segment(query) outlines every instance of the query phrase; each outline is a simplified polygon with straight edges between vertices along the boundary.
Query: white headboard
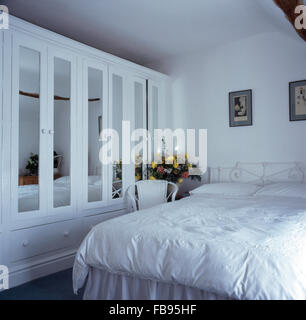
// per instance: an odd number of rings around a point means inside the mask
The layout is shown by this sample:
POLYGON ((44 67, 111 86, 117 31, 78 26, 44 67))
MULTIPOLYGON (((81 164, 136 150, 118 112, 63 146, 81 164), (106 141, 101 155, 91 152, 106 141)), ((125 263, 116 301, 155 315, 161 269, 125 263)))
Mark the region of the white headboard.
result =
POLYGON ((249 183, 262 184, 266 184, 278 182, 305 182, 305 168, 302 163, 296 162, 287 162, 273 163, 269 162, 251 163, 247 163, 237 162, 235 166, 230 168, 210 168, 210 183, 233 182, 249 183))

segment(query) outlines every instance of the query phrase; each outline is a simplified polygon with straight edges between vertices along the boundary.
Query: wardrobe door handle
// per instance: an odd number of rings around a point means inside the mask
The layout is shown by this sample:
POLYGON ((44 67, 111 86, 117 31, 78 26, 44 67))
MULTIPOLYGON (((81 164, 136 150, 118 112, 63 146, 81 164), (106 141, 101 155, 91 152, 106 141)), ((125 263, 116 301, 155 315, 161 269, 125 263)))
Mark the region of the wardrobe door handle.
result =
POLYGON ((53 130, 49 130, 49 134, 54 134, 56 132, 53 130))
POLYGON ((47 130, 45 129, 43 129, 41 130, 42 134, 46 134, 47 132, 47 130))

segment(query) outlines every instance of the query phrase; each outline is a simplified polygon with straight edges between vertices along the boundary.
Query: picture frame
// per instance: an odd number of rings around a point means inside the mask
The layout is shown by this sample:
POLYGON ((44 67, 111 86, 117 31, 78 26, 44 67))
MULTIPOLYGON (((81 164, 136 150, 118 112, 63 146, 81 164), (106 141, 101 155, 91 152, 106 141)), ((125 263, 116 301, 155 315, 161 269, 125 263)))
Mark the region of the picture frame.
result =
POLYGON ((229 126, 232 127, 248 126, 252 126, 253 122, 252 111, 252 89, 236 91, 229 93, 229 126))
POLYGON ((297 81, 291 82, 289 84, 289 111, 290 121, 299 121, 306 120, 306 80, 301 80, 297 81))

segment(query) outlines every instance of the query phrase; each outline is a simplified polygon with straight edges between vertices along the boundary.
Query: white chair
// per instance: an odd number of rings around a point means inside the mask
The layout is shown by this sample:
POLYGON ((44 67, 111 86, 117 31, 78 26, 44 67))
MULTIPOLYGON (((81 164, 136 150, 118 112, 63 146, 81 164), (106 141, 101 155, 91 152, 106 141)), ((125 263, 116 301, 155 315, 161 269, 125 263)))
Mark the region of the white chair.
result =
POLYGON ((163 180, 158 180, 154 181, 148 180, 137 181, 135 184, 129 186, 126 193, 127 194, 127 198, 131 205, 134 211, 140 210, 148 208, 164 203, 168 202, 168 200, 174 201, 178 190, 177 184, 163 180))

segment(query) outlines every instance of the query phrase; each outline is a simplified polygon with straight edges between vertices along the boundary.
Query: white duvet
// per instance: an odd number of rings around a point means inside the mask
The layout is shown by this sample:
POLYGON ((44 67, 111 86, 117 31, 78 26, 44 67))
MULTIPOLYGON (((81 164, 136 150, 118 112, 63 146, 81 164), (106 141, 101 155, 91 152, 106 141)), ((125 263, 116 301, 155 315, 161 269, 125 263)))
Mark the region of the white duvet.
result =
POLYGON ((113 273, 136 276, 143 279, 151 279, 169 283, 177 283, 235 299, 306 299, 306 199, 262 196, 238 197, 230 197, 214 195, 194 195, 188 198, 130 214, 104 222, 94 227, 84 240, 76 256, 74 267, 74 291, 84 285, 90 266, 113 273))
MULTIPOLYGON (((23 186, 18 186, 18 212, 24 212, 29 211, 38 210, 39 206, 39 195, 40 189, 39 185, 27 185, 23 186)), ((54 203, 54 207, 62 207, 70 205, 70 197, 71 193, 70 188, 70 183, 62 183, 60 184, 55 182, 53 190, 54 203)), ((101 197, 101 185, 88 185, 88 201, 90 202, 99 201, 101 197)))

